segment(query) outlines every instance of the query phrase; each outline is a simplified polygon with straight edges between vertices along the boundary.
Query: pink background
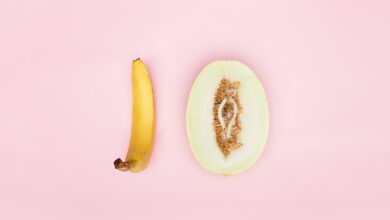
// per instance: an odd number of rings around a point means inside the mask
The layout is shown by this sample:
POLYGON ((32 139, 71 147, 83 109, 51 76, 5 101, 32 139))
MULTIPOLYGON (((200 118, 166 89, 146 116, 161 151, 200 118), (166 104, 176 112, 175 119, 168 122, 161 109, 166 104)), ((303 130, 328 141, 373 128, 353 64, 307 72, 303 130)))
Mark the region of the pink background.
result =
POLYGON ((199 0, 190 2, 177 0, 156 1, 38 0, 0 0, 0 219, 221 219, 390 219, 390 138, 390 86, 390 2, 383 0, 285 0, 259 1, 199 0), (228 178, 211 174, 202 169, 193 157, 186 138, 185 123, 186 102, 193 80, 204 65, 216 59, 237 59, 249 65, 262 81, 269 99, 270 115, 270 136, 265 152, 253 168, 243 174, 228 178), (149 168, 140 174, 122 173, 114 170, 112 162, 118 157, 124 157, 129 140, 131 124, 131 100, 130 61, 140 56, 149 67, 154 84, 157 112, 157 123, 154 154, 149 168))

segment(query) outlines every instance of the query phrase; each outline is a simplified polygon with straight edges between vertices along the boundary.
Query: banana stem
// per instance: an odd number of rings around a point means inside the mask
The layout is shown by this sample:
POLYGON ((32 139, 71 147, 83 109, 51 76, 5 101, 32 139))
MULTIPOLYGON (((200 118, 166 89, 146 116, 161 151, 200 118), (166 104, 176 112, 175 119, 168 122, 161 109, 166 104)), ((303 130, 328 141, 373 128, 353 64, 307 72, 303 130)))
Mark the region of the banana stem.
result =
POLYGON ((114 163, 115 168, 121 171, 125 172, 129 170, 130 170, 131 167, 131 163, 128 161, 123 162, 125 161, 123 161, 119 158, 115 160, 114 163))

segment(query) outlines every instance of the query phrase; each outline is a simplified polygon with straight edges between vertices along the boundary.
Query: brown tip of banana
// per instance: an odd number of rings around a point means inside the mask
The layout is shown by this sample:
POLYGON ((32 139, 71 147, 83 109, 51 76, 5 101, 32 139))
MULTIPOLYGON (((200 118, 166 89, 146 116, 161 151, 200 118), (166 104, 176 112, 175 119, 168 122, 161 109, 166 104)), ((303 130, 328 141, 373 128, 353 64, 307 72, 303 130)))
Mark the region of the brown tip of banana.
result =
POLYGON ((119 158, 115 160, 114 163, 115 168, 121 171, 125 172, 129 170, 130 168, 130 163, 128 162, 124 162, 119 158))

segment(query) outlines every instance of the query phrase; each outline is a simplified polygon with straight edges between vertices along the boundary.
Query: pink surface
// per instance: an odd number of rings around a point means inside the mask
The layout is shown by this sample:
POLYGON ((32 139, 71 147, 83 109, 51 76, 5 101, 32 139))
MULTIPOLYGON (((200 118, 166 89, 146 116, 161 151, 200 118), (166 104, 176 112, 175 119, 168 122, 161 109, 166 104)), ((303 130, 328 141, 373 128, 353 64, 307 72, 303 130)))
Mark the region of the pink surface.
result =
POLYGON ((0 8, 0 219, 254 219, 390 219, 390 138, 390 86, 390 2, 383 0, 339 0, 321 1, 297 0, 255 1, 201 0, 189 2, 177 0, 163 1, 51 1, 47 0, 27 1, 1 0, 0 8), (263 81, 269 101, 271 119, 269 140, 264 154, 251 170, 240 175, 228 178, 211 174, 202 169, 193 157, 186 138, 185 123, 186 102, 193 80, 204 65, 216 59, 237 59, 249 65, 263 81), (112 161, 126 154, 131 124, 131 100, 130 61, 140 56, 149 67, 155 88, 157 115, 155 150, 150 166, 146 171, 138 174, 122 173, 114 170, 112 161))

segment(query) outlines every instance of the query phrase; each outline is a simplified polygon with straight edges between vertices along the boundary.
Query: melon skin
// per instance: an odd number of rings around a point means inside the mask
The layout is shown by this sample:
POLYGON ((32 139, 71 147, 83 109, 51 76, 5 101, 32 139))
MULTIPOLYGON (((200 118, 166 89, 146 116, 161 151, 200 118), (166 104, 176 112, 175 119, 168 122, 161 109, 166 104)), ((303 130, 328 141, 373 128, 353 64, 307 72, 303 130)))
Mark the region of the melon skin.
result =
POLYGON ((200 73, 197 77, 193 85, 188 99, 186 119, 187 133, 188 139, 193 153, 198 162, 207 170, 213 173, 224 175, 233 175, 244 171, 251 167, 257 160, 264 149, 268 135, 269 119, 267 100, 262 84, 253 71, 245 65, 237 61, 225 60, 220 60, 208 64, 200 73), (222 79, 226 79, 240 82, 239 97, 243 110, 240 117, 242 131, 239 135, 239 139, 243 146, 230 154, 226 159, 221 152, 216 141, 216 136, 213 125, 214 114, 213 116, 214 97, 219 84, 222 79))

